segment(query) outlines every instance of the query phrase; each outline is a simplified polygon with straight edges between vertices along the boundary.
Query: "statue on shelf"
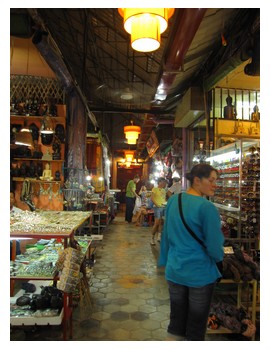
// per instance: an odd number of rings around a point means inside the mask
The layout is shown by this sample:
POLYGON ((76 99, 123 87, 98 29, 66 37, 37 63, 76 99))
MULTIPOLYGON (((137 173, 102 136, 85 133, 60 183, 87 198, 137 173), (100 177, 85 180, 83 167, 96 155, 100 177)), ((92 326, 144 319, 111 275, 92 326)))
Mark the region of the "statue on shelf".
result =
POLYGON ((41 145, 39 145, 37 140, 35 140, 33 141, 34 147, 33 154, 33 158, 37 159, 41 159, 43 155, 42 151, 41 150, 41 145))
POLYGON ((53 152, 52 158, 55 160, 60 160, 61 158, 61 142, 59 138, 55 135, 54 134, 54 138, 52 146, 53 152))
POLYGON ((46 181, 50 180, 49 181, 53 180, 52 173, 50 168, 50 164, 48 163, 46 163, 45 168, 43 171, 43 173, 41 177, 39 178, 42 180, 48 180, 46 181))
POLYGON ((55 173, 55 181, 61 181, 61 174, 59 170, 58 169, 55 173))
POLYGON ((251 120, 254 122, 259 122, 260 118, 260 114, 259 109, 257 105, 255 105, 253 109, 253 113, 251 115, 251 120))
POLYGON ((232 103, 232 98, 229 94, 226 99, 227 106, 224 107, 224 119, 235 119, 237 114, 236 111, 235 107, 232 103))
POLYGON ((45 154, 44 155, 43 153, 42 160, 52 160, 52 156, 48 148, 47 149, 45 154))

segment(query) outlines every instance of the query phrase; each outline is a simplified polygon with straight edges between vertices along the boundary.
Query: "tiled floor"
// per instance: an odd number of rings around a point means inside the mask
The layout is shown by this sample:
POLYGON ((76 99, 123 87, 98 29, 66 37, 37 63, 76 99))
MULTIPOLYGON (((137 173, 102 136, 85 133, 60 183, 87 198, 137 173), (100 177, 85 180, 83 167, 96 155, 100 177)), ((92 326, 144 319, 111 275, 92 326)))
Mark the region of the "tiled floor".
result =
MULTIPOLYGON (((95 255, 96 264, 94 266, 90 289, 91 293, 92 306, 76 307, 73 314, 73 341, 164 341, 167 337, 167 329, 169 318, 169 297, 163 269, 157 268, 157 260, 159 253, 159 243, 154 246, 149 245, 151 228, 147 227, 137 227, 132 224, 125 224, 123 213, 119 213, 111 224, 105 229, 103 242, 97 249, 95 255)), ((44 327, 39 329, 25 331, 18 329, 11 331, 11 340, 62 340, 61 327, 44 327)), ((246 338, 233 335, 220 334, 216 335, 206 335, 206 340, 213 341, 247 340, 246 338)))

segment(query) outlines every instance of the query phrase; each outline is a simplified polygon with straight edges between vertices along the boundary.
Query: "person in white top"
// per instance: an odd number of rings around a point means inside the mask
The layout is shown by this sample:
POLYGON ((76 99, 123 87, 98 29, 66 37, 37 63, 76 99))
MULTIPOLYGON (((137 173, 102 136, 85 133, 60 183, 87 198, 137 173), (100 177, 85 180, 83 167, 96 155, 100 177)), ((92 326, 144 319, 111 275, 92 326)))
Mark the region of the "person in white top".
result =
POLYGON ((182 189, 181 186, 181 182, 179 177, 175 177, 171 180, 173 180, 173 182, 172 186, 168 189, 167 194, 168 199, 170 197, 174 194, 178 194, 181 193, 182 189))

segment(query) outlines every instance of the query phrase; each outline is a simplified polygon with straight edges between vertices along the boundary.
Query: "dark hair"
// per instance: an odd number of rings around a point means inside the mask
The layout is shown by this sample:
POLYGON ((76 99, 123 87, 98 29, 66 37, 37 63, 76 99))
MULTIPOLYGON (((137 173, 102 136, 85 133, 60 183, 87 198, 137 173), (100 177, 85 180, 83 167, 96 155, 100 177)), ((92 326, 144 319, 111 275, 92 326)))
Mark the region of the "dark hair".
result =
POLYGON ((214 171, 215 171, 218 176, 218 171, 210 165, 205 163, 201 163, 194 166, 189 173, 186 173, 186 179, 190 181, 190 182, 192 186, 195 177, 197 177, 201 179, 204 178, 208 178, 213 170, 214 171))
POLYGON ((158 178, 157 182, 158 184, 162 182, 167 182, 167 180, 163 177, 159 177, 161 178, 158 178))
POLYGON ((134 177, 134 179, 140 179, 140 175, 138 174, 137 173, 134 177))

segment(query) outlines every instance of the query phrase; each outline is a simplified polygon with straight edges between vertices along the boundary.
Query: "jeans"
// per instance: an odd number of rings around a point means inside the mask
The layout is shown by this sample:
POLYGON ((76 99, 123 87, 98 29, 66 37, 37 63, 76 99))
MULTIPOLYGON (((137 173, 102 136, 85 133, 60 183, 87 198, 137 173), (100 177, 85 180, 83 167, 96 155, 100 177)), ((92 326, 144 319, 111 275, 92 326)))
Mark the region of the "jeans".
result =
POLYGON ((128 197, 126 197, 126 207, 125 220, 130 223, 131 223, 133 215, 133 213, 135 202, 135 196, 134 198, 128 197))
POLYGON ((194 341, 199 341, 204 340, 207 326, 207 322, 215 283, 210 284, 202 287, 189 287, 168 281, 170 298, 170 322, 168 328, 168 332, 175 335, 185 336, 187 340, 194 341))

